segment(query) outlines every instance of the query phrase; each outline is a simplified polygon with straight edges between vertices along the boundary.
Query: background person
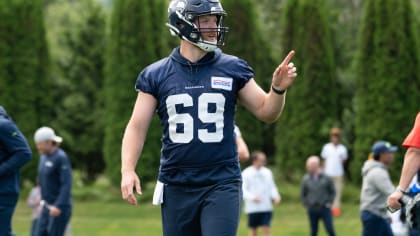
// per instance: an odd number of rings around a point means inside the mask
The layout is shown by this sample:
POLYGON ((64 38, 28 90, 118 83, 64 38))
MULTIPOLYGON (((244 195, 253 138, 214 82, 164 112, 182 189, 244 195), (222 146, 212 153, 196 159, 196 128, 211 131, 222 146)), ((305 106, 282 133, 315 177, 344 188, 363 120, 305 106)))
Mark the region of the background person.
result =
POLYGON ((13 235, 11 221, 17 203, 20 190, 19 181, 19 171, 21 167, 31 160, 32 154, 29 146, 24 136, 13 121, 7 114, 4 108, 0 105, 0 236, 9 236, 13 235))
POLYGON ((341 130, 338 128, 332 128, 330 131, 330 142, 324 145, 321 152, 321 156, 323 159, 323 163, 324 173, 328 176, 332 178, 334 182, 335 192, 336 192, 334 200, 332 207, 332 212, 335 217, 341 215, 341 197, 343 186, 344 168, 344 164, 348 157, 347 149, 344 145, 340 143, 341 138, 341 130))
POLYGON ((252 165, 248 167, 242 172, 243 184, 243 195, 245 202, 245 211, 248 215, 249 236, 256 236, 258 227, 261 227, 264 236, 270 235, 270 224, 273 212, 273 204, 279 204, 281 199, 280 195, 276 186, 274 180, 271 170, 265 167, 266 161, 266 154, 260 151, 256 151, 251 154, 252 165))
POLYGON ((37 223, 41 213, 42 208, 41 205, 41 199, 42 201, 41 194, 41 190, 39 185, 37 182, 37 185, 32 188, 30 192, 29 196, 27 200, 27 203, 30 208, 32 208, 32 217, 31 232, 31 236, 35 236, 36 234, 36 229, 37 223))
POLYGON ((373 160, 367 160, 362 167, 362 171, 363 181, 360 202, 361 216, 361 220, 363 224, 362 236, 391 236, 393 235, 387 213, 386 204, 387 197, 395 190, 388 172, 388 168, 393 161, 394 157, 394 153, 397 149, 397 147, 393 146, 388 142, 384 141, 378 141, 372 146, 373 160))
POLYGON ((36 231, 36 236, 63 236, 71 216, 72 210, 71 190, 72 182, 72 173, 70 161, 66 154, 59 146, 63 140, 61 137, 57 136, 52 128, 48 127, 41 127, 35 132, 34 139, 38 150, 41 155, 38 170, 38 175, 42 199, 46 203, 43 207, 37 224, 36 231))
POLYGON ((322 173, 320 165, 320 160, 318 156, 310 156, 306 162, 306 168, 307 172, 302 179, 300 196, 303 204, 307 210, 308 217, 310 222, 311 236, 316 236, 318 233, 318 224, 321 219, 324 223, 325 229, 329 236, 335 236, 335 234, 331 209, 332 203, 335 196, 335 191, 332 179, 323 173, 322 173))

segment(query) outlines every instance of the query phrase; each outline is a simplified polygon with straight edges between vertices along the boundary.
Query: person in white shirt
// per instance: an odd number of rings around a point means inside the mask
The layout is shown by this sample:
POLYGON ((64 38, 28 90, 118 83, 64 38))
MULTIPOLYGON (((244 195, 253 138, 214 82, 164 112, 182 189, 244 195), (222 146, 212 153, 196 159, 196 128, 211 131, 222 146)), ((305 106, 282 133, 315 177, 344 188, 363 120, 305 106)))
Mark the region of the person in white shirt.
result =
POLYGON ((270 236, 270 224, 272 216, 273 204, 279 204, 281 199, 280 195, 274 181, 272 173, 269 169, 265 167, 266 159, 266 155, 260 151, 256 151, 251 154, 252 165, 248 167, 242 172, 243 184, 243 195, 245 203, 245 213, 248 214, 248 218, 249 236, 257 236, 257 228, 261 227, 264 236, 270 236))
POLYGON ((323 166, 325 174, 333 179, 336 193, 332 208, 332 213, 335 217, 341 215, 341 208, 340 210, 341 202, 341 196, 343 185, 344 168, 344 164, 348 157, 347 149, 344 145, 340 143, 340 139, 341 131, 339 128, 332 128, 330 131, 330 142, 324 145, 322 149, 321 156, 323 159, 323 166))

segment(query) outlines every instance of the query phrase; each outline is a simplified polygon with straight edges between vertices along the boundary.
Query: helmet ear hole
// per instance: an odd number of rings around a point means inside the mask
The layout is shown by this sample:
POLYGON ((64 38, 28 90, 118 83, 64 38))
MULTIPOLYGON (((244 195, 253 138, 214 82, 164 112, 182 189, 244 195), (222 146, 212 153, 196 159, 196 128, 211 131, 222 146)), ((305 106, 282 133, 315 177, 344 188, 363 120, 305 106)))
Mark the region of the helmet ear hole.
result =
POLYGON ((192 33, 191 32, 190 37, 194 39, 198 39, 198 34, 196 33, 192 33))

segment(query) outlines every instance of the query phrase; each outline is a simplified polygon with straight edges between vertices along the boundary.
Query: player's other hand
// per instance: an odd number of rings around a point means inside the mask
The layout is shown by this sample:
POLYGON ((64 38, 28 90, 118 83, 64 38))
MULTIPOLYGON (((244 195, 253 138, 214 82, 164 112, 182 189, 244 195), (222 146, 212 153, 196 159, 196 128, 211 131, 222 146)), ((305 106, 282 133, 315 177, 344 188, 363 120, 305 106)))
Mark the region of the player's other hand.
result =
POLYGON ((397 210, 401 208, 401 204, 400 204, 399 200, 402 199, 403 195, 401 192, 395 191, 395 192, 391 194, 388 198, 387 203, 388 207, 394 210, 397 210))
POLYGON ((280 204, 281 200, 280 198, 277 198, 273 200, 273 203, 276 205, 280 204))
POLYGON ((253 200, 254 202, 259 203, 261 202, 261 198, 258 196, 256 196, 253 200))
POLYGON ((49 211, 50 216, 57 217, 61 214, 61 210, 58 208, 54 206, 50 206, 49 211))
POLYGON ((137 205, 137 198, 135 197, 134 190, 140 195, 143 193, 141 191, 140 180, 135 171, 123 171, 122 174, 121 186, 122 198, 132 205, 137 205))
POLYGON ((277 67, 273 74, 272 83, 273 87, 276 89, 280 90, 284 90, 286 89, 292 84, 294 80, 297 76, 297 69, 293 63, 294 62, 290 62, 293 57, 295 53, 295 51, 293 50, 289 52, 289 53, 284 59, 282 63, 277 67))

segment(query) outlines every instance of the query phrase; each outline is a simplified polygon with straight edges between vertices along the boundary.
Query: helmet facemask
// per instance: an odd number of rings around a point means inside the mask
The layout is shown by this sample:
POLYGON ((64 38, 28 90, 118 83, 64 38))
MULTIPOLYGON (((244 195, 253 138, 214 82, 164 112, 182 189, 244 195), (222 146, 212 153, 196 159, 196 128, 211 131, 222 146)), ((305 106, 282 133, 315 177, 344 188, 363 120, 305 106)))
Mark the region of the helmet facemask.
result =
POLYGON ((200 25, 200 18, 205 16, 196 16, 195 22, 194 25, 195 26, 193 32, 192 30, 193 37, 198 37, 198 38, 196 42, 191 42, 194 44, 205 51, 213 51, 217 48, 225 45, 225 41, 228 30, 228 28, 227 27, 223 27, 223 15, 213 15, 217 17, 217 24, 216 22, 217 27, 215 28, 205 28, 200 25), (203 34, 213 34, 211 33, 215 34, 216 40, 217 41, 206 41, 203 34))

